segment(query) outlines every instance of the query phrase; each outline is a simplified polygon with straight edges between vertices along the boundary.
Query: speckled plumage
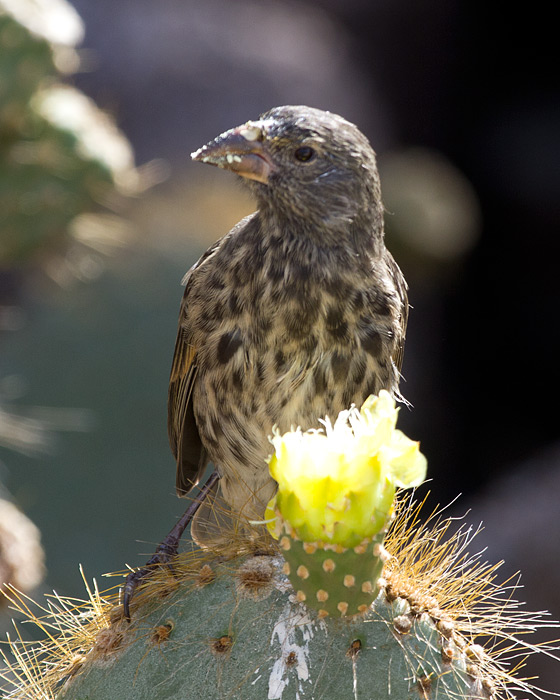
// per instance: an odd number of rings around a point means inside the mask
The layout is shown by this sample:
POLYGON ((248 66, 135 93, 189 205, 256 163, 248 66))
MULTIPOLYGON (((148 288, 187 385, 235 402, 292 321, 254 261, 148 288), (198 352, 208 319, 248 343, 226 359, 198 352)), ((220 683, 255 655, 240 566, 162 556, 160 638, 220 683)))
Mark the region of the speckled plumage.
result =
POLYGON ((318 418, 337 413, 385 387, 397 396, 408 309, 405 278, 383 244, 383 211, 374 151, 356 127, 336 115, 305 107, 281 107, 217 138, 193 157, 234 170, 245 177, 259 208, 209 249, 187 274, 169 390, 169 432, 171 445, 177 460, 177 490, 183 496, 196 484, 209 460, 213 462, 221 473, 218 492, 202 506, 193 523, 193 536, 204 545, 225 537, 233 523, 218 513, 228 510, 239 515, 238 526, 248 519, 260 519, 275 487, 265 462, 272 448, 268 438, 275 424, 283 432, 293 426, 318 427, 318 418), (232 157, 210 158, 216 149, 253 158, 248 167, 232 157), (254 153, 258 153, 257 170, 265 172, 266 182, 243 171, 254 166, 254 153), (300 162, 294 154, 303 147, 313 149, 311 157, 300 162))

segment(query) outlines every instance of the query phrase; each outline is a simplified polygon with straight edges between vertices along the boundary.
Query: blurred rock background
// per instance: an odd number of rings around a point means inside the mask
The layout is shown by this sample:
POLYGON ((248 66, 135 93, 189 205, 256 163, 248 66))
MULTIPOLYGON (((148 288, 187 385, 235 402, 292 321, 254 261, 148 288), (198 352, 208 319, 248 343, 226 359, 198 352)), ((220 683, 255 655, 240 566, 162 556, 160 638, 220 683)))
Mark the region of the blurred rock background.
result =
MULTIPOLYGON (((387 216, 387 242, 409 280, 412 309, 405 356, 403 392, 415 407, 401 412, 404 430, 421 441, 430 463, 432 502, 445 504, 462 492, 455 513, 471 509, 467 520, 487 524, 477 543, 491 560, 505 558, 504 578, 521 568, 529 609, 547 608, 560 617, 559 510, 556 497, 560 466, 557 409, 559 332, 556 276, 559 220, 560 104, 551 23, 543 13, 464 0, 315 0, 159 0, 74 0, 77 28, 59 58, 60 79, 111 114, 135 152, 136 165, 125 158, 128 177, 113 178, 111 194, 94 192, 93 205, 59 229, 67 232, 27 256, 3 258, 0 276, 0 409, 32 429, 38 449, 2 449, 2 480, 15 502, 41 529, 48 573, 44 588, 80 596, 79 561, 89 576, 142 563, 183 509, 173 494, 174 467, 166 440, 166 388, 181 293, 180 278, 206 247, 253 207, 231 175, 190 163, 189 153, 218 133, 281 103, 303 103, 337 112, 359 125, 378 152, 387 216)), ((531 662, 527 674, 540 673, 543 686, 556 691, 560 674, 553 664, 531 662)), ((52 2, 52 24, 60 29, 63 23, 52 2)))

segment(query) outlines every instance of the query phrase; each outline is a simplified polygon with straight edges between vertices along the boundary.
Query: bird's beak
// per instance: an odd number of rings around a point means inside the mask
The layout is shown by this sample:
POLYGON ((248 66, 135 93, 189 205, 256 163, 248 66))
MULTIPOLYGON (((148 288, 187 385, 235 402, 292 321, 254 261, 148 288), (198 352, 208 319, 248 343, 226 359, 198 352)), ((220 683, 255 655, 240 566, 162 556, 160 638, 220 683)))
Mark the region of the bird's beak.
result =
POLYGON ((264 144, 265 130, 263 122, 253 121, 232 129, 221 134, 215 139, 191 154, 192 159, 230 170, 243 177, 267 184, 270 172, 275 168, 264 144))

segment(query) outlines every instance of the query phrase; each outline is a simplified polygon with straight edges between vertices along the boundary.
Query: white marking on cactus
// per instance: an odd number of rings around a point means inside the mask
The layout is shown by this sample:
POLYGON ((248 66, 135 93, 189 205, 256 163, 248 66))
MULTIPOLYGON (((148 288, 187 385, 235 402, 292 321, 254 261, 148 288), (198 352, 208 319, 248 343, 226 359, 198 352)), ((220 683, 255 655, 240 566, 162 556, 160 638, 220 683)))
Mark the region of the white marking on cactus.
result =
POLYGON ((356 658, 355 655, 352 659, 353 682, 353 690, 354 700, 358 700, 358 692, 357 673, 356 658))
POLYGON ((254 674, 259 673, 259 675, 252 681, 251 680, 251 685, 255 685, 262 677, 262 674, 258 672, 260 671, 260 669, 256 669, 254 672, 254 674))
POLYGON ((268 700, 281 700, 284 690, 290 681, 291 671, 296 671, 298 682, 297 696, 304 693, 303 682, 307 681, 311 683, 308 661, 309 653, 309 644, 317 628, 326 629, 324 623, 314 622, 301 606, 293 607, 288 603, 284 607, 273 629, 271 640, 271 645, 278 643, 280 647, 280 653, 270 672, 268 688, 268 700), (292 666, 286 665, 286 659, 290 654, 296 659, 292 666), (299 637, 301 637, 301 643, 297 643, 299 637))

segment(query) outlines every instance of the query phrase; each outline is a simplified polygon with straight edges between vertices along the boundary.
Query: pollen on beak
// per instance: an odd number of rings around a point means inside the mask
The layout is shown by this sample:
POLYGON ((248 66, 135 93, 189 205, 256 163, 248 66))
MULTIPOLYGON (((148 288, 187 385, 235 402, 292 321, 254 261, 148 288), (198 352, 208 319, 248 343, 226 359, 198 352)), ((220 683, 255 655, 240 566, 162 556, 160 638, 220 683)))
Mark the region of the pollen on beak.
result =
POLYGON ((253 123, 249 122, 248 123, 238 128, 240 135, 248 141, 262 141, 264 136, 263 131, 260 127, 253 123))
POLYGON ((210 142, 191 154, 191 159, 233 171, 243 177, 265 183, 268 182, 269 175, 274 166, 264 143, 264 129, 256 122, 246 122, 248 123, 225 132, 210 142))

